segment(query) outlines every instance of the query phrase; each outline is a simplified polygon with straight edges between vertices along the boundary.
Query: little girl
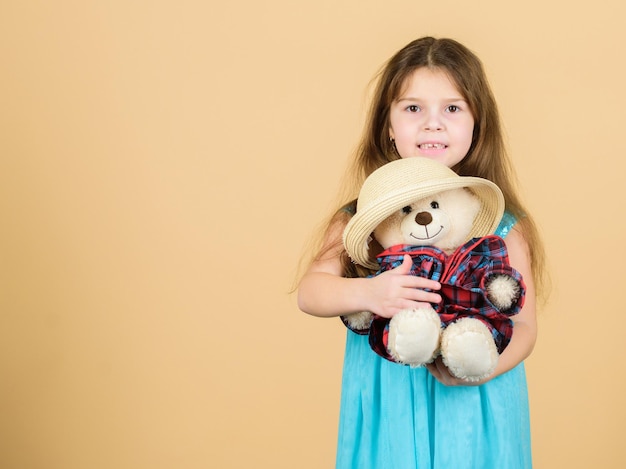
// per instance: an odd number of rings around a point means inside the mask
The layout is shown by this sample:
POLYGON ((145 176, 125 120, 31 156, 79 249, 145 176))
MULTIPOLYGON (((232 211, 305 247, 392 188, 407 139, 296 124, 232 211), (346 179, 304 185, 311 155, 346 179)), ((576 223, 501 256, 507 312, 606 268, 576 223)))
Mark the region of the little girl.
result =
MULTIPOLYGON (((536 340, 536 286, 540 286, 543 269, 543 249, 531 217, 523 207, 515 190, 513 173, 505 150, 497 107, 479 59, 464 46, 453 40, 425 37, 410 43, 391 58, 380 75, 363 137, 351 173, 356 192, 366 177, 379 167, 392 160, 421 156, 440 161, 461 175, 486 178, 497 184, 505 194, 506 212, 496 233, 505 239, 512 266, 523 275, 527 287, 525 307, 514 318, 514 334, 493 375, 477 384, 454 379, 440 359, 425 368, 413 368, 384 360, 370 349, 367 337, 348 331, 344 361, 336 467, 361 469, 488 468, 511 469, 531 467, 530 432, 527 390, 523 360, 530 355, 536 340)), ((438 282, 409 275, 410 257, 398 268, 368 279, 368 272, 349 261, 341 242, 343 229, 355 210, 356 202, 352 200, 341 207, 332 217, 325 232, 321 248, 300 281, 298 295, 299 309, 315 316, 332 317, 365 310, 390 318, 400 310, 440 301, 438 282)))

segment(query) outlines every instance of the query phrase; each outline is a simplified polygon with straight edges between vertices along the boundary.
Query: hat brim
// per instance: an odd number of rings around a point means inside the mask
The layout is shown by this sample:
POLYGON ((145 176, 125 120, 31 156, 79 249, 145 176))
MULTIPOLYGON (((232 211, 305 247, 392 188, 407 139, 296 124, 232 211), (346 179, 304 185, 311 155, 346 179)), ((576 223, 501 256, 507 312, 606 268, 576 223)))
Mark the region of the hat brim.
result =
POLYGON ((467 239, 485 236, 495 231, 504 213, 505 202, 501 190, 492 182, 482 178, 456 175, 452 177, 424 181, 411 185, 389 190, 382 196, 375 198, 364 206, 359 206, 356 213, 346 226, 343 236, 344 247, 353 261, 366 267, 376 269, 379 265, 369 256, 369 240, 375 228, 393 213, 414 202, 438 193, 458 188, 468 188, 481 200, 481 209, 476 217, 471 231, 467 239))

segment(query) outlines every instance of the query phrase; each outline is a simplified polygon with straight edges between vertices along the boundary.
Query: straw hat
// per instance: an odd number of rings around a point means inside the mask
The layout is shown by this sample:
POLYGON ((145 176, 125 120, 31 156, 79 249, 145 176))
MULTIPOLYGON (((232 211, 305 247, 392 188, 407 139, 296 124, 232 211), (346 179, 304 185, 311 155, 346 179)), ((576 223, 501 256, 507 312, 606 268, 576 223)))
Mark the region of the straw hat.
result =
POLYGON ((446 190, 464 187, 468 188, 481 200, 481 208, 474 221, 473 227, 468 239, 485 236, 494 232, 502 217, 505 205, 504 198, 498 186, 486 179, 459 175, 445 165, 431 159, 419 157, 412 157, 392 161, 373 172, 364 183, 359 194, 356 213, 348 223, 343 234, 343 242, 347 252, 354 261, 364 266, 376 269, 378 265, 371 260, 368 253, 368 243, 374 230, 379 224, 396 211, 413 202, 446 190))

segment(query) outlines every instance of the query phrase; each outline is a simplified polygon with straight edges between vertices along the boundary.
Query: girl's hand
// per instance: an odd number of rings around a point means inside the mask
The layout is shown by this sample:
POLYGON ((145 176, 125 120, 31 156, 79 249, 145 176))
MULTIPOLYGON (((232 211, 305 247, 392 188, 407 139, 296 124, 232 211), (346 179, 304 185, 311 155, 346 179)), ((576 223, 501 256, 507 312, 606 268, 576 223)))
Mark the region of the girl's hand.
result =
POLYGON ((439 282, 410 274, 412 260, 409 255, 405 255, 402 264, 396 268, 369 279, 368 298, 369 310, 382 317, 390 318, 402 310, 429 306, 429 303, 439 303, 441 299, 440 295, 434 292, 425 291, 425 289, 438 290, 442 287, 439 282))
POLYGON ((426 366, 430 373, 441 383, 447 386, 474 386, 482 384, 490 380, 493 376, 484 379, 476 382, 462 380, 452 375, 440 356, 431 363, 426 366))

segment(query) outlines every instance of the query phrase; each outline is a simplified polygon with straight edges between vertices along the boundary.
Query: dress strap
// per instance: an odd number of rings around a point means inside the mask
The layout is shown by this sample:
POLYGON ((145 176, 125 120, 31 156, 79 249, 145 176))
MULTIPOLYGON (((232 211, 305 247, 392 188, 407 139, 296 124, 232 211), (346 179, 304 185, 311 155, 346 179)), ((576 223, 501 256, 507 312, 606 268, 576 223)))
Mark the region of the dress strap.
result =
POLYGON ((356 212, 356 201, 354 201, 347 204, 340 209, 340 211, 347 213, 352 216, 354 216, 356 212))
POLYGON ((517 219, 514 215, 507 211, 505 211, 501 220, 495 232, 496 235, 502 237, 500 238, 505 238, 509 233, 513 227, 517 223, 517 219))

